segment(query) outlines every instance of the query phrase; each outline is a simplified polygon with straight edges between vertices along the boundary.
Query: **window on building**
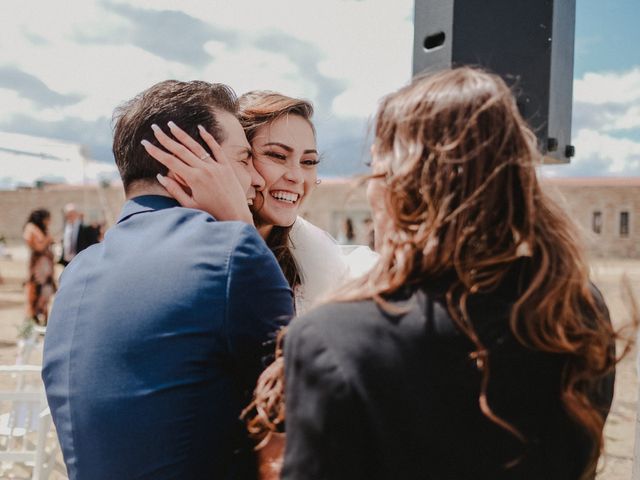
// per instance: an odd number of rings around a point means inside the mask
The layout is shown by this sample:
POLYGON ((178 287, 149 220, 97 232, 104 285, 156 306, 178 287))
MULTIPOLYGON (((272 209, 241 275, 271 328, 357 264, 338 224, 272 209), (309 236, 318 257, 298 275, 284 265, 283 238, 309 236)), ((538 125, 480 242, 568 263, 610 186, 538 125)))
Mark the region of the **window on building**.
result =
POLYGON ((592 229, 596 234, 600 234, 602 231, 602 212, 600 211, 594 211, 592 215, 592 229))
POLYGON ((624 212, 620 212, 620 224, 619 229, 621 238, 622 237, 628 237, 629 235, 629 212, 627 211, 622 211, 624 212))

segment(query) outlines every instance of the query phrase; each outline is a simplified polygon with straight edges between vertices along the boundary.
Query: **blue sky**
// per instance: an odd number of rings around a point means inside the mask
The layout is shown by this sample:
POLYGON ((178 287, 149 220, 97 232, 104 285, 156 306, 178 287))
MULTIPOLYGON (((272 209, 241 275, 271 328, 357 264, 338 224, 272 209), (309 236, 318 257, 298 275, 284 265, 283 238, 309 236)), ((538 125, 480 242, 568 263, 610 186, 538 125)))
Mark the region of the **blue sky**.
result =
POLYGON ((637 26, 640 16, 640 2, 636 0, 576 0, 576 30, 574 72, 574 95, 572 136, 577 152, 571 164, 544 168, 544 172, 550 175, 567 176, 640 176, 640 49, 640 31, 637 26))
POLYGON ((638 26, 640 19, 640 2, 636 0, 576 0, 576 51, 574 69, 574 75, 579 78, 588 72, 609 71, 624 71, 640 66, 640 30, 638 26))
MULTIPOLYGON (((411 73, 411 54, 413 38, 413 0, 325 0, 318 2, 295 0, 250 1, 158 0, 68 0, 63 3, 44 0, 1 0, 0 15, 0 131, 29 134, 82 144, 100 162, 112 165, 110 121, 113 108, 154 83, 169 78, 216 81, 230 84, 239 94, 252 89, 270 89, 311 99, 315 104, 319 146, 324 158, 321 175, 348 174, 363 168, 367 148, 365 134, 380 97, 406 83, 411 73)), ((636 25, 640 17, 640 0, 577 0, 573 141, 578 152, 571 164, 544 168, 546 174, 567 176, 640 175, 640 31, 636 25)), ((14 168, 9 176, 0 171, 0 189, 20 182, 20 172, 14 168)))

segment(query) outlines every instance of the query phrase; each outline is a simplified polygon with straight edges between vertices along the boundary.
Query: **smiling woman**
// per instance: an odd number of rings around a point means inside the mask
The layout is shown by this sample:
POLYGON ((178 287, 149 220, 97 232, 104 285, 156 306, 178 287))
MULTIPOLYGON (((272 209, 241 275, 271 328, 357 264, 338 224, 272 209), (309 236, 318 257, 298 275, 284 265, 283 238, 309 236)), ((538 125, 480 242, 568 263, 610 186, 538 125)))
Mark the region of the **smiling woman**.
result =
POLYGON ((310 102, 269 91, 252 91, 239 97, 239 118, 254 152, 254 166, 266 181, 262 193, 262 203, 256 202, 254 218, 261 235, 275 254, 278 261, 294 291, 298 313, 306 309, 333 286, 345 279, 348 273, 348 266, 337 244, 327 233, 298 217, 301 205, 318 184, 317 169, 319 162, 315 132, 311 119, 314 109, 310 102))
POLYGON ((272 123, 259 128, 252 142, 255 154, 255 167, 265 180, 264 203, 258 214, 260 221, 260 230, 268 231, 272 225, 289 226, 295 222, 295 215, 308 192, 312 191, 316 184, 318 159, 315 137, 311 126, 307 120, 297 114, 277 119, 272 123))
MULTIPOLYGON (((239 118, 254 152, 254 166, 265 180, 262 205, 257 202, 254 207, 254 219, 259 232, 275 255, 294 292, 296 313, 300 315, 322 300, 323 296, 345 283, 350 278, 368 270, 378 257, 366 247, 359 247, 349 255, 343 255, 339 246, 329 234, 298 216, 302 204, 319 183, 317 176, 318 155, 315 130, 311 121, 313 106, 307 101, 268 91, 252 91, 239 98, 239 118)), ((283 453, 284 402, 282 350, 278 347, 275 360, 260 377, 254 395, 254 402, 242 413, 253 439, 259 440, 260 480, 278 479, 283 453)))
POLYGON ((264 203, 256 212, 257 225, 264 238, 268 238, 273 226, 288 227, 293 225, 300 207, 308 194, 316 187, 318 158, 316 143, 315 132, 310 119, 314 109, 310 103, 271 92, 251 92, 240 97, 240 120, 254 151, 254 161, 256 169, 266 181, 263 193, 264 203))
POLYGON ((316 133, 312 122, 313 106, 310 102, 269 91, 251 91, 239 97, 239 118, 254 152, 254 166, 266 181, 262 193, 262 202, 256 201, 254 208, 254 219, 259 232, 275 255, 294 292, 297 314, 303 313, 331 290, 340 285, 350 277, 365 270, 374 263, 376 256, 368 250, 360 249, 356 255, 345 256, 333 238, 327 233, 298 216, 301 206, 320 182, 317 177, 317 167, 320 161, 316 143, 316 133))

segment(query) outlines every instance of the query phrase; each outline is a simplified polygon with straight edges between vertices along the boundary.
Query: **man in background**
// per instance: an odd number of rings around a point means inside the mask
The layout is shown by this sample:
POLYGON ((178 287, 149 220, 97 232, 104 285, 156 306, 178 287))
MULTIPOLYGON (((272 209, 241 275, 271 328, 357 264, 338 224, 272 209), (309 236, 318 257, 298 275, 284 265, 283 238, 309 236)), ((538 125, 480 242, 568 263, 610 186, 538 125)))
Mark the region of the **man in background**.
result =
POLYGON ((62 252, 58 263, 66 267, 73 258, 83 250, 92 245, 99 242, 100 238, 100 227, 87 225, 83 224, 83 216, 73 203, 69 203, 64 206, 63 212, 64 214, 64 224, 62 242, 62 252))

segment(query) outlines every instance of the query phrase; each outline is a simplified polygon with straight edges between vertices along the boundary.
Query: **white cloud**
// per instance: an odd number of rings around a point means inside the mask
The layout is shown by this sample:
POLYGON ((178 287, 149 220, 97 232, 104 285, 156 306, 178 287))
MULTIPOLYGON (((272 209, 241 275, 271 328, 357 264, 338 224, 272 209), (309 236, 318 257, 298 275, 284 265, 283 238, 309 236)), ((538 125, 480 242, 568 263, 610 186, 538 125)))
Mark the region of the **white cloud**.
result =
MULTIPOLYGON (((37 105, 12 90, 0 87, 0 122, 6 126, 12 118, 29 118, 50 124, 74 119, 80 125, 110 117, 115 106, 157 82, 169 78, 186 80, 197 79, 228 83, 239 93, 254 89, 271 89, 317 102, 331 100, 331 109, 316 117, 319 124, 341 125, 345 122, 362 122, 374 112, 380 97, 406 83, 410 79, 413 29, 411 20, 413 0, 324 0, 320 2, 301 2, 297 0, 239 0, 232 2, 205 2, 197 0, 69 0, 63 3, 37 0, 1 0, 0 12, 0 66, 17 69, 42 81, 46 87, 61 95, 79 97, 77 104, 37 105), (232 40, 225 42, 215 35, 204 45, 194 44, 193 49, 202 49, 212 57, 210 63, 194 65, 168 60, 132 44, 121 44, 138 25, 108 6, 115 3, 133 9, 182 12, 211 27, 212 32, 231 33, 232 40), (291 52, 286 43, 275 49, 259 42, 269 35, 292 39, 291 52), (301 62, 293 53, 305 56, 307 47, 309 63, 301 62), (82 39, 98 38, 111 40, 101 43, 82 39)), ((574 121, 574 138, 577 154, 570 165, 554 167, 561 175, 584 174, 616 174, 639 175, 637 131, 640 126, 640 70, 639 66, 625 72, 589 72, 574 82, 574 98, 579 114, 574 121)), ((345 134, 344 129, 336 128, 319 141, 338 145, 345 134)), ((104 128, 100 145, 103 152, 110 133, 104 128)))
POLYGON ((574 104, 573 143, 576 148, 576 155, 569 165, 543 167, 546 174, 557 176, 588 175, 616 176, 623 175, 640 176, 640 143, 637 133, 640 126, 640 67, 623 72, 589 72, 574 82, 574 104))
POLYGON ((134 46, 100 45, 77 40, 83 37, 115 38, 130 26, 130 21, 108 10, 97 0, 75 0, 64 3, 9 0, 2 6, 7 13, 0 22, 0 42, 12 48, 3 49, 0 64, 13 66, 40 79, 51 89, 61 94, 80 94, 86 98, 77 104, 38 112, 22 103, 20 112, 39 116, 52 121, 71 115, 87 120, 110 114, 117 104, 156 82, 168 78, 200 78, 228 82, 239 92, 258 88, 280 90, 288 94, 315 99, 318 89, 280 52, 268 52, 250 44, 261 35, 274 32, 283 33, 316 47, 324 60, 319 64, 320 71, 328 77, 345 82, 346 90, 333 102, 334 114, 366 117, 373 111, 380 96, 404 83, 410 76, 412 28, 409 20, 413 2, 406 0, 391 2, 380 0, 359 1, 331 0, 310 3, 293 0, 220 2, 210 5, 197 0, 115 0, 132 8, 181 11, 215 27, 240 33, 241 45, 231 48, 221 42, 210 42, 204 47, 215 59, 202 69, 191 68, 156 56, 134 46), (34 44, 33 37, 43 38, 43 44, 34 44))
MULTIPOLYGON (((275 57, 279 52, 269 53, 249 46, 250 41, 262 33, 281 32, 317 47, 323 59, 319 65, 320 72, 330 78, 344 81, 347 89, 333 101, 333 113, 342 116, 368 117, 373 112, 380 97, 407 82, 411 75, 413 28, 411 18, 413 7, 413 0, 370 0, 366 1, 326 0, 319 2, 303 2, 292 0, 219 2, 204 9, 201 0, 185 0, 179 4, 182 11, 210 24, 240 32, 245 44, 232 55, 228 52, 207 67, 206 72, 216 71, 218 78, 230 78, 229 83, 239 92, 257 88, 280 90, 288 94, 315 99, 315 85, 303 80, 302 75, 288 74, 278 70, 282 65, 275 57), (234 57, 234 64, 227 60, 234 57)), ((122 3, 155 10, 176 9, 176 0, 117 0, 122 3)))
POLYGON ((605 130, 611 131, 620 130, 628 130, 640 128, 640 100, 634 104, 630 105, 623 114, 616 116, 611 116, 611 123, 604 126, 605 130))
POLYGON ((94 0, 75 0, 64 3, 10 0, 3 5, 8 13, 0 23, 0 40, 13 48, 3 50, 0 63, 12 65, 39 78, 51 89, 63 94, 78 93, 91 97, 80 106, 69 107, 69 113, 88 119, 95 107, 94 118, 105 114, 106 109, 157 81, 170 77, 185 78, 206 78, 215 73, 229 80, 237 91, 258 88, 281 89, 291 94, 314 97, 313 84, 301 79, 302 75, 276 53, 249 46, 252 39, 269 32, 281 32, 316 46, 324 59, 319 66, 321 72, 331 78, 346 81, 347 90, 334 102, 335 114, 367 116, 373 109, 378 98, 406 81, 410 75, 412 28, 410 21, 413 2, 409 0, 390 2, 383 0, 356 1, 334 0, 308 3, 295 0, 219 2, 207 4, 199 0, 115 0, 132 8, 181 11, 213 26, 241 33, 244 45, 230 53, 224 44, 206 47, 215 55, 215 60, 201 70, 190 69, 133 47, 121 46, 109 47, 77 42, 79 36, 115 37, 127 27, 129 21, 105 9, 102 3, 94 0), (42 37, 47 43, 35 46, 28 36, 42 37))
POLYGON ((599 131, 588 129, 581 129, 574 137, 573 142, 576 147, 576 155, 568 165, 551 165, 543 167, 543 174, 550 176, 635 176, 640 175, 640 142, 625 138, 617 138, 599 131))
POLYGON ((584 129, 580 131, 575 139, 575 143, 579 153, 576 157, 575 162, 578 166, 582 159, 597 157, 607 161, 609 166, 608 171, 603 173, 621 174, 635 171, 640 173, 640 143, 627 138, 617 138, 592 130, 584 129))
POLYGON ((0 159, 2 166, 2 189, 10 189, 22 185, 32 186, 39 180, 50 180, 54 179, 58 182, 78 185, 85 184, 95 184, 104 179, 113 180, 117 175, 117 170, 114 165, 91 161, 87 161, 84 165, 68 161, 62 161, 49 159, 29 158, 21 158, 19 163, 4 157, 0 159))
POLYGON ((82 91, 85 97, 82 101, 65 109, 64 114, 77 116, 87 120, 95 119, 99 116, 110 116, 115 106, 128 99, 157 82, 171 78, 191 79, 195 76, 193 70, 182 64, 165 60, 137 47, 133 46, 94 45, 89 47, 77 48, 74 57, 83 67, 73 81, 76 91, 82 91))
POLYGON ((3 105, 0 109, 0 120, 8 120, 15 112, 28 111, 35 109, 32 102, 19 96, 18 93, 13 90, 2 88, 0 88, 0 105, 3 105))
POLYGON ((313 99, 316 93, 313 85, 304 82, 299 67, 283 54, 276 52, 269 52, 246 45, 243 49, 229 48, 221 42, 208 42, 205 46, 205 50, 215 56, 215 62, 208 65, 202 72, 202 79, 231 85, 238 94, 257 89, 266 89, 285 92, 292 96, 305 96, 313 99))
POLYGON ((581 78, 574 81, 574 101, 600 105, 614 103, 625 104, 629 102, 636 102, 640 101, 640 67, 624 72, 587 73, 581 78))
POLYGON ((111 116, 114 107, 156 82, 170 78, 194 78, 198 73, 181 64, 168 61, 132 45, 106 45, 77 40, 83 36, 116 38, 118 34, 126 25, 127 21, 107 11, 97 1, 75 0, 62 5, 55 2, 10 2, 10 14, 0 19, 0 43, 12 46, 2 50, 0 65, 9 65, 38 78, 50 89, 61 94, 77 94, 84 97, 80 102, 69 106, 53 108, 38 108, 26 100, 18 105, 15 99, 9 104, 3 103, 4 116, 14 111, 47 121, 58 121, 70 116, 90 121, 103 116, 111 116), (35 36, 43 39, 43 44, 34 44, 29 36, 35 36))
POLYGON ((111 179, 118 174, 115 165, 96 162, 86 158, 84 150, 81 145, 67 142, 63 142, 46 138, 4 132, 0 132, 0 163, 2 175, 0 183, 0 188, 13 188, 19 185, 33 185, 36 181, 44 179, 51 179, 72 184, 96 183, 104 178, 111 179))

